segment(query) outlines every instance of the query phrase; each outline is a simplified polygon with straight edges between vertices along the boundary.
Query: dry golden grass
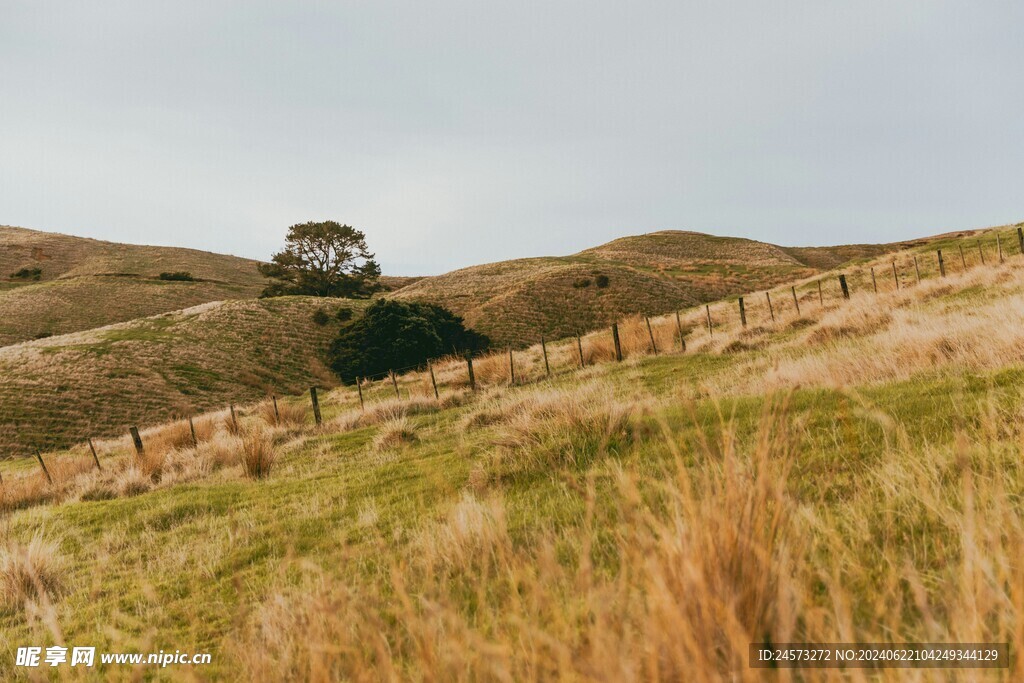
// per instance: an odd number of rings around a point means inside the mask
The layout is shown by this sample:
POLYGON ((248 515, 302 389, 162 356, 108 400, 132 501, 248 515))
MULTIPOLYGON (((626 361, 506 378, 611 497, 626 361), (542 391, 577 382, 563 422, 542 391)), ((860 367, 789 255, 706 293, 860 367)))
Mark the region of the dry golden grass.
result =
MULTIPOLYGON (((907 426, 874 406, 851 387, 922 377, 1018 368, 1024 355, 1024 270, 1018 261, 873 295, 857 289, 851 301, 785 307, 780 296, 774 324, 751 307, 749 327, 739 326, 733 301, 714 309, 713 336, 701 325, 704 310, 688 311, 683 317, 690 350, 703 349, 699 358, 640 363, 651 352, 646 323, 640 318, 619 325, 627 363, 592 367, 556 381, 511 388, 499 372, 480 377, 477 393, 447 391, 439 402, 423 392, 422 372, 400 379, 404 398, 381 400, 378 389, 364 411, 355 406, 351 388, 326 392, 324 407, 340 411, 288 443, 305 444, 302 461, 318 460, 310 490, 321 490, 328 460, 305 456, 347 454, 343 470, 332 470, 331 480, 347 482, 322 500, 304 501, 297 509, 311 516, 321 506, 335 506, 347 523, 345 541, 312 558, 282 559, 278 579, 268 578, 218 633, 228 640, 226 655, 239 675, 252 680, 763 680, 763 672, 747 667, 747 648, 751 642, 1010 642, 1012 653, 1024 647, 1024 516, 1019 403, 1002 415, 993 407, 979 417, 950 410, 949 439, 910 438, 907 426), (801 386, 840 388, 839 411, 804 407, 793 419, 786 398, 766 399, 760 425, 752 417, 738 425, 714 401, 730 395, 734 411, 766 393, 801 386), (871 441, 851 459, 829 452, 821 431, 845 431, 853 411, 871 441), (457 476, 431 471, 424 489, 402 489, 441 451, 457 476), (405 506, 409 498, 430 498, 432 507, 405 506), (377 425, 367 433, 341 436, 337 432, 377 425), (666 384, 654 398, 645 387, 666 384), (471 401, 460 413, 440 412, 471 401), (812 424, 818 416, 832 415, 827 424, 812 424)), ((203 416, 212 431, 195 449, 181 442, 180 424, 147 431, 147 462, 136 462, 125 440, 103 445, 105 472, 77 472, 73 460, 58 486, 43 488, 50 501, 105 498, 165 487, 192 477, 217 476, 237 482, 246 474, 247 438, 253 429, 270 449, 289 430, 266 424, 266 408, 239 410, 242 438, 216 427, 224 413, 203 416)), ((537 348, 516 352, 525 381, 544 378, 537 348)), ((558 373, 572 369, 575 343, 548 348, 558 373)), ((650 320, 656 341, 674 339, 675 316, 650 320)), ((437 376, 454 378, 466 367, 459 359, 437 365, 437 376)), ((871 672, 871 680, 903 680, 906 670, 871 672)), ((1024 678, 1024 664, 1016 659, 1002 680, 1024 678)), ((915 680, 946 680, 948 672, 915 671, 915 680)), ((606 329, 585 338, 584 344, 611 344, 606 329)), ((830 680, 858 680, 856 671, 826 671, 830 680)), ((300 486, 301 466, 293 460, 284 463, 300 486)), ((318 549, 321 535, 303 537, 318 549)), ((258 576, 276 574, 265 562, 258 576)), ((281 529, 276 518, 260 529, 281 529)), ((38 486, 38 474, 22 477, 38 486)))
POLYGON ((247 476, 254 479, 261 479, 269 476, 272 468, 278 457, 277 449, 271 437, 264 430, 254 429, 245 434, 242 439, 242 463, 247 476))
POLYGON ((298 429, 304 426, 307 419, 308 409, 303 405, 291 402, 277 401, 275 405, 274 401, 265 401, 257 406, 256 410, 265 423, 272 427, 282 427, 288 429, 298 429))
POLYGON ((231 403, 256 403, 269 393, 298 394, 315 384, 326 386, 321 358, 336 330, 329 326, 321 327, 309 322, 311 312, 320 307, 365 306, 366 302, 323 301, 314 297, 284 297, 276 299, 220 302, 100 329, 0 348, 0 452, 15 454, 66 447, 87 437, 102 438, 124 433, 125 426, 161 423, 174 417, 218 409, 231 403))
POLYGON ((125 245, 50 233, 0 226, 0 280, 22 268, 41 268, 42 281, 21 283, 17 287, 0 292, 0 346, 27 341, 42 333, 57 335, 95 328, 214 301, 255 297, 263 287, 264 278, 256 271, 257 262, 248 259, 178 248, 125 245), (189 271, 198 280, 191 282, 170 282, 157 280, 160 272, 189 271))
MULTIPOLYGON (((794 499, 789 484, 800 443, 781 400, 765 411, 757 440, 748 452, 737 451, 738 437, 724 422, 717 438, 698 442, 695 454, 666 425, 663 438, 675 455, 666 471, 654 477, 619 467, 600 482, 592 475, 580 483, 587 500, 583 523, 564 532, 538 529, 525 544, 511 539, 502 496, 464 493, 440 520, 425 524, 390 572, 375 582, 339 583, 315 565, 300 563, 296 568, 306 579, 269 597, 231 642, 230 651, 252 680, 617 680, 761 681, 766 673, 746 666, 751 642, 1010 642, 1012 652, 1024 645, 1017 621, 1024 608, 1024 525, 1008 492, 1013 475, 986 455, 983 444, 963 438, 952 451, 923 453, 896 446, 884 454, 885 465, 844 509, 819 511, 794 499), (907 561, 899 524, 929 523, 948 534, 955 546, 942 554, 954 563, 938 575, 907 561), (901 518, 871 564, 857 541, 868 510, 891 509, 901 518), (864 585, 872 586, 869 620, 852 615, 864 585), (958 482, 960 494, 952 499, 935 496, 946 476, 958 482), (873 573, 879 564, 893 568, 892 580, 879 583, 873 573)), ((905 681, 906 669, 872 671, 871 680, 905 681)), ((946 670, 914 671, 915 680, 948 680, 946 670)), ((828 680, 857 679, 855 671, 825 671, 828 680)), ((1024 672, 1016 661, 1009 680, 1024 672)))
POLYGON ((413 443, 417 438, 415 430, 408 417, 404 415, 397 415, 381 423, 373 442, 374 450, 381 452, 392 450, 407 444, 413 443))
POLYGON ((607 326, 631 315, 669 311, 808 276, 822 266, 834 267, 848 260, 897 250, 899 245, 829 247, 806 250, 784 248, 760 242, 678 231, 666 231, 623 238, 567 257, 521 259, 472 267, 435 277, 424 278, 395 293, 397 298, 438 302, 464 316, 470 325, 490 336, 496 344, 519 346, 536 343, 543 334, 550 339, 607 326), (607 287, 596 285, 599 274, 609 278, 607 287))
POLYGON ((26 545, 10 542, 0 548, 0 608, 7 610, 17 609, 29 601, 36 603, 47 602, 57 597, 63 592, 66 579, 66 563, 56 543, 44 540, 42 533, 37 533, 26 545))

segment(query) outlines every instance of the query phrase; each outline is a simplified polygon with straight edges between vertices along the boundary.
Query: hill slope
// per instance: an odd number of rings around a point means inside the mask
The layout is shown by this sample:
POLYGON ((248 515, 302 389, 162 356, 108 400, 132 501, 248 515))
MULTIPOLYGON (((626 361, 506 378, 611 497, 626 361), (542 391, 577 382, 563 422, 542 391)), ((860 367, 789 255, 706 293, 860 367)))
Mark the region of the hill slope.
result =
MULTIPOLYGON (((49 485, 33 462, 5 463, 7 565, 41 568, 42 580, 10 585, 0 624, 10 643, 0 675, 17 677, 12 643, 87 642, 102 651, 211 652, 210 665, 154 671, 153 678, 336 679, 563 680, 763 681, 749 661, 750 643, 966 643, 1008 643, 1011 653, 1024 649, 1024 553, 1024 395, 1024 257, 1011 232, 1003 231, 1003 260, 993 236, 938 243, 950 258, 945 275, 937 271, 936 242, 846 271, 857 284, 848 300, 830 273, 824 295, 743 328, 732 300, 717 303, 714 336, 700 325, 702 309, 684 312, 690 333, 686 353, 665 345, 657 357, 636 346, 626 362, 601 361, 581 370, 563 353, 550 379, 538 364, 514 386, 495 374, 476 394, 445 380, 438 401, 430 390, 396 401, 387 384, 365 390, 366 410, 350 386, 323 397, 325 424, 271 424, 255 410, 240 419, 278 459, 260 480, 248 475, 242 460, 255 450, 210 417, 196 447, 180 437, 182 424, 153 428, 146 457, 138 460, 126 439, 100 444, 101 473, 83 451, 47 455, 56 480, 49 485), (895 263, 908 279, 870 278, 895 263)), ((993 680, 1021 680, 1024 664, 1016 656, 993 680)), ((920 669, 918 681, 950 681, 948 669, 920 669)), ((126 670, 97 663, 97 677, 117 677, 126 670)), ((583 343, 607 342, 607 329, 583 343)), ((878 670, 880 681, 906 678, 878 670)), ((653 321, 671 333, 672 318, 653 321)), ((848 670, 835 680, 860 680, 848 670)))
POLYGON ((721 237, 686 231, 664 231, 619 239, 570 256, 522 259, 476 266, 420 280, 396 292, 395 297, 441 303, 465 317, 468 323, 501 344, 523 345, 535 342, 542 335, 553 339, 602 326, 631 314, 661 313, 804 277, 854 259, 866 258, 897 249, 901 245, 860 245, 812 248, 786 248, 746 239, 721 237))
POLYGON ((266 282, 256 270, 257 261, 189 249, 121 244, 0 225, 0 347, 39 337, 84 330, 213 301, 255 297, 266 282), (157 278, 161 272, 190 271, 196 282, 161 281, 157 278), (39 279, 13 277, 21 269, 39 269, 39 279))
POLYGON ((332 375, 321 362, 327 345, 337 331, 336 321, 320 327, 311 321, 313 312, 321 308, 333 316, 341 306, 359 309, 365 303, 304 297, 284 297, 275 299, 217 302, 101 328, 0 348, 0 455, 30 454, 35 448, 53 448, 75 442, 90 434, 98 437, 123 433, 129 424, 145 424, 266 396, 271 393, 297 393, 314 384, 332 385, 332 375))

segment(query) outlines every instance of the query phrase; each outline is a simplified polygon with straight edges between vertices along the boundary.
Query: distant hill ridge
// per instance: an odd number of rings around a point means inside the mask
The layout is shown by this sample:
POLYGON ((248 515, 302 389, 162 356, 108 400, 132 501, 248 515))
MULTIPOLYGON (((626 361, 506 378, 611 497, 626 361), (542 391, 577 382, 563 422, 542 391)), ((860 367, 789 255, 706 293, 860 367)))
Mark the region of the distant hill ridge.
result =
POLYGON ((36 338, 85 330, 218 300, 254 298, 261 290, 265 282, 256 269, 258 261, 185 248, 130 245, 0 225, 0 347, 36 338), (188 271, 196 280, 191 282, 159 280, 159 273, 188 271), (13 277, 23 269, 32 274, 38 268, 38 276, 13 277))
POLYGON ((865 259, 902 248, 900 244, 800 248, 784 247, 754 240, 672 230, 625 237, 568 256, 519 259, 470 267, 417 281, 393 294, 398 298, 440 303, 463 315, 470 325, 490 336, 496 343, 517 346, 535 343, 542 335, 553 339, 604 325, 632 314, 657 314, 808 276, 856 259, 865 259))

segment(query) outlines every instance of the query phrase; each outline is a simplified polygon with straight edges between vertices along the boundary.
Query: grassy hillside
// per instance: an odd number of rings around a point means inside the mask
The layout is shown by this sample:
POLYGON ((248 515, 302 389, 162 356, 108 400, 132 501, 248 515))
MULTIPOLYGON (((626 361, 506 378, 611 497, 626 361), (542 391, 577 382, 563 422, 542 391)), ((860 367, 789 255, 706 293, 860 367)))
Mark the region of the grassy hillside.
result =
MULTIPOLYGON (((479 392, 466 391, 462 362, 438 363, 439 401, 422 373, 402 377, 398 401, 387 382, 364 387, 365 411, 352 388, 337 388, 324 398, 324 427, 313 427, 303 398, 288 401, 287 419, 274 420, 266 405, 246 407, 236 436, 220 414, 201 418, 196 448, 179 422, 146 431, 147 457, 137 460, 125 438, 99 443, 104 470, 96 473, 82 450, 49 454, 53 486, 25 461, 6 464, 4 499, 10 509, 0 559, 0 628, 9 635, 0 671, 10 674, 17 643, 90 643, 104 650, 210 652, 213 664, 193 669, 143 667, 135 673, 169 681, 187 675, 262 680, 764 680, 747 662, 748 645, 759 642, 1006 642, 1013 654, 1024 649, 1024 393, 1024 262, 1011 231, 1003 231, 1004 260, 999 262, 992 232, 981 234, 985 266, 955 237, 846 268, 852 298, 842 298, 833 272, 815 280, 794 282, 802 308, 798 314, 787 286, 774 290, 775 320, 758 304, 742 327, 733 299, 712 305, 714 327, 707 329, 703 307, 682 314, 687 351, 680 353, 674 317, 653 320, 659 355, 652 355, 641 324, 623 323, 626 362, 611 362, 606 330, 584 338, 585 369, 578 370, 575 343, 551 344, 549 380, 537 347, 515 354, 517 381, 511 384, 501 355, 478 361, 479 392), (951 255, 945 278, 938 273, 936 247, 951 255), (895 263, 900 285, 893 278, 870 280, 895 263)), ((1021 680, 1024 660, 1014 654, 1011 668, 993 672, 992 680, 1021 680)), ((907 670, 868 672, 872 680, 905 681, 907 670)), ((914 671, 915 680, 951 680, 950 670, 914 671)), ((859 670, 832 670, 830 680, 862 680, 859 670)), ((129 669, 105 668, 90 675, 128 678, 129 669)))
POLYGON ((515 260, 466 268, 440 276, 425 278, 400 290, 395 296, 441 303, 464 316, 467 322, 501 344, 533 344, 543 335, 552 339, 602 326, 630 314, 657 314, 811 275, 818 270, 896 250, 900 245, 860 245, 803 249, 785 248, 750 240, 679 231, 666 231, 618 239, 571 256, 515 260))
POLYGON ((286 297, 274 299, 216 302, 107 327, 0 348, 0 455, 30 454, 35 448, 51 448, 78 441, 87 435, 104 436, 122 433, 129 424, 148 424, 236 402, 250 401, 272 393, 295 393, 313 384, 331 385, 332 377, 322 364, 324 350, 340 324, 335 320, 321 327, 311 317, 320 307, 333 317, 341 306, 359 309, 366 303, 301 297, 286 297))
POLYGON ((84 330, 213 301, 254 297, 262 290, 264 280, 256 270, 257 261, 188 249, 120 244, 10 227, 0 226, 0 347, 47 335, 55 335, 84 330), (157 278, 161 272, 190 271, 196 282, 161 281, 157 278), (39 271, 39 279, 13 276, 23 269, 39 271))

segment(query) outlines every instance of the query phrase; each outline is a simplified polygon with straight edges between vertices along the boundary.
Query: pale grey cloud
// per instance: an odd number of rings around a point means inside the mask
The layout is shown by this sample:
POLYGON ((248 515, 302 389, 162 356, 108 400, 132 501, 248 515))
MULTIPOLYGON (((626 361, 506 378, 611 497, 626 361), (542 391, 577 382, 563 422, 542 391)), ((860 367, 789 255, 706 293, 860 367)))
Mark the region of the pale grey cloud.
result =
POLYGON ((935 1, 649 2, 592 2, 50 3, 0 1, 0 222, 128 241, 190 246, 266 258, 291 222, 330 217, 365 229, 387 272, 426 273, 516 256, 571 252, 620 235, 669 228, 697 229, 792 244, 893 240, 921 233, 1024 219, 1021 189, 1024 164, 1024 5, 1014 0, 973 3, 935 1))

